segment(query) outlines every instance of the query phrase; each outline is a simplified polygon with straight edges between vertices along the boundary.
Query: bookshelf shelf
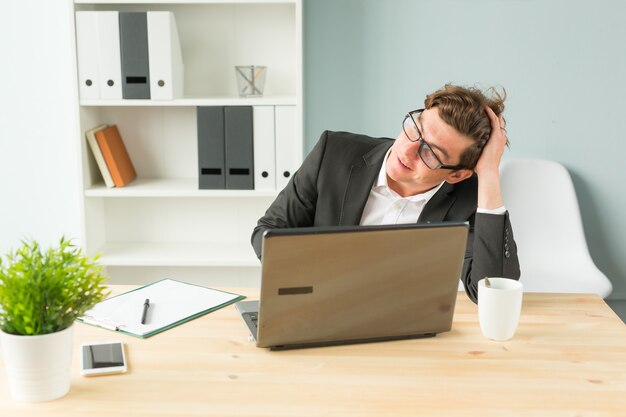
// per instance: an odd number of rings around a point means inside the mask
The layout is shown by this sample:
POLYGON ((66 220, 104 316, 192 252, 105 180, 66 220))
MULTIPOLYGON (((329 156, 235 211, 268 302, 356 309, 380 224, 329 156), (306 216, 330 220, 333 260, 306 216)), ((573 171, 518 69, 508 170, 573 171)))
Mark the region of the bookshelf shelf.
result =
POLYGON ((294 126, 293 142, 293 162, 296 167, 302 162, 303 147, 302 0, 72 0, 73 11, 106 11, 131 12, 166 11, 174 13, 183 64, 184 86, 181 98, 170 100, 142 99, 89 99, 80 97, 77 42, 73 46, 76 53, 75 96, 79 117, 75 139, 81 156, 82 222, 82 243, 88 255, 98 253, 112 284, 139 283, 166 277, 179 278, 200 284, 223 285, 258 282, 260 265, 249 242, 252 230, 271 202, 278 195, 279 189, 223 190, 198 189, 199 160, 197 106, 250 106, 254 109, 287 106, 294 126), (138 177, 124 187, 107 188, 85 137, 85 132, 98 126, 116 124, 138 177), (235 70, 235 65, 262 65, 268 67, 263 97, 239 98, 235 70))
POLYGON ((91 187, 85 190, 85 197, 128 198, 155 197, 162 198, 192 197, 209 198, 269 198, 276 197, 278 192, 274 190, 270 191, 248 190, 199 190, 197 184, 197 179, 152 179, 138 178, 126 186, 118 188, 108 188, 102 183, 95 184, 91 187))
POLYGON ((260 267, 260 262, 256 257, 250 245, 239 243, 226 243, 222 242, 212 243, 154 243, 132 242, 120 242, 116 243, 109 243, 102 247, 101 251, 104 255, 99 259, 102 264, 108 266, 119 266, 180 267, 260 267))
POLYGON ((296 4, 299 0, 218 0, 134 0, 130 1, 126 0, 74 0, 74 4, 79 5, 101 4, 110 5, 190 5, 224 4, 296 4))
POLYGON ((296 96, 288 96, 284 97, 271 97, 251 98, 229 97, 214 97, 206 98, 198 97, 196 98, 190 97, 172 100, 80 100, 80 106, 94 106, 99 107, 103 106, 116 107, 163 107, 167 106, 178 107, 217 106, 241 106, 278 105, 296 105, 297 101, 296 96))

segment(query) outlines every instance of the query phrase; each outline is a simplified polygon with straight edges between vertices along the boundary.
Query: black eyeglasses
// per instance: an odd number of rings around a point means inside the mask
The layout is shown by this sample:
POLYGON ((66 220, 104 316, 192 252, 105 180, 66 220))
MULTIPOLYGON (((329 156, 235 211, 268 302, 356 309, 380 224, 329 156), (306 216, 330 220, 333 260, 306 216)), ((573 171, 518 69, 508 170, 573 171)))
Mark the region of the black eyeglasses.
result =
POLYGON ((419 109, 407 113, 403 121, 403 131, 409 141, 420 143, 418 150, 419 157, 430 170, 443 169, 449 169, 453 170, 470 169, 461 165, 444 165, 434 152, 431 146, 423 139, 422 134, 416 122, 416 118, 418 118, 425 109, 419 109))

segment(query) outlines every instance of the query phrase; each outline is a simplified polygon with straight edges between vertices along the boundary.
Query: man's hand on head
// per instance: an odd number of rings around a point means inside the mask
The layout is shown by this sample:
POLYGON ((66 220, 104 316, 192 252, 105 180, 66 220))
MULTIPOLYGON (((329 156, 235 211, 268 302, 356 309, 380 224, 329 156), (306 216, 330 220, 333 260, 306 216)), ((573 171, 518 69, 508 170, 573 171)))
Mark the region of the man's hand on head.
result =
POLYGON ((504 120, 502 116, 498 117, 491 108, 486 107, 485 111, 490 119, 491 123, 491 134, 480 156, 475 168, 479 183, 478 192, 478 207, 485 209, 493 209, 503 206, 503 202, 500 189, 499 170, 500 161, 506 145, 508 141, 504 127, 504 120))
POLYGON ((490 119, 491 123, 491 134, 483 150, 475 168, 475 171, 479 177, 483 174, 488 175, 499 175, 499 167, 501 158, 508 140, 506 134, 504 120, 501 114, 499 118, 490 107, 486 107, 485 111, 490 119))

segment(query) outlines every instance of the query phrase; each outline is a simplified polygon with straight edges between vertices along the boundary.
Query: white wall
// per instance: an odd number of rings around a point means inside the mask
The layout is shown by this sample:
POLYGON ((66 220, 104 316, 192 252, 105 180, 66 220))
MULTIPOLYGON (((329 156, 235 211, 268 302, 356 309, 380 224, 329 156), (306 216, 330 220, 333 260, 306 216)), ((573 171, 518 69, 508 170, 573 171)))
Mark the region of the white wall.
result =
POLYGON ((310 149, 324 129, 354 131, 376 136, 397 137, 404 113, 423 105, 424 96, 450 82, 466 85, 503 85, 509 93, 505 115, 512 146, 504 158, 539 158, 555 160, 565 165, 572 175, 580 204, 587 240, 593 260, 614 284, 613 299, 626 299, 626 217, 623 209, 626 205, 624 156, 626 152, 626 121, 624 100, 626 96, 626 23, 626 2, 619 0, 393 0, 306 0, 305 5, 305 126, 306 148, 310 149))
POLYGON ((74 238, 80 238, 80 217, 78 147, 76 141, 76 105, 73 98, 74 85, 73 78, 70 0, 29 0, 3 2, 0 17, 0 249, 2 254, 17 246, 23 237, 32 237, 45 245, 53 243, 63 235, 74 238))

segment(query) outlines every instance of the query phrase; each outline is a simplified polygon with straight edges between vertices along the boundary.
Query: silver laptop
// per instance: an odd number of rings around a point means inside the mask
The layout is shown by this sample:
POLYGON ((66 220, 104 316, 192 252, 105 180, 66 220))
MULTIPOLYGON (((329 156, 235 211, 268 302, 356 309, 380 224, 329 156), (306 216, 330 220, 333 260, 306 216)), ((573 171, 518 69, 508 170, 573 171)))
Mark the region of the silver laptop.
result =
POLYGON ((262 253, 262 274, 260 300, 241 302, 236 304, 258 347, 282 349, 425 337, 450 330, 464 257, 469 227, 467 223, 440 223, 375 226, 347 226, 320 228, 274 229, 265 232, 262 253))

